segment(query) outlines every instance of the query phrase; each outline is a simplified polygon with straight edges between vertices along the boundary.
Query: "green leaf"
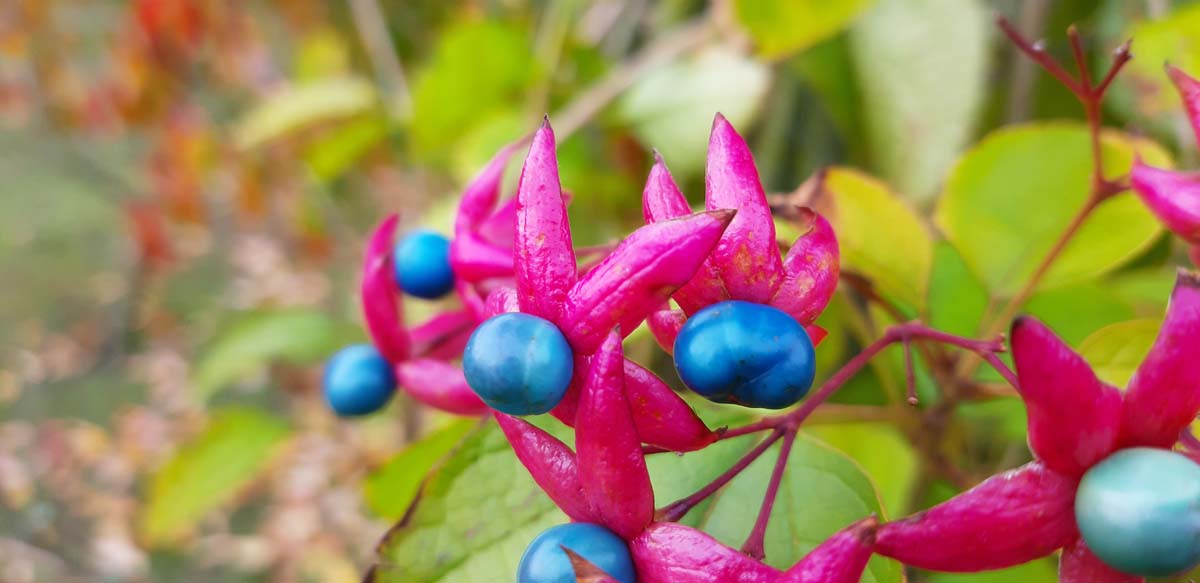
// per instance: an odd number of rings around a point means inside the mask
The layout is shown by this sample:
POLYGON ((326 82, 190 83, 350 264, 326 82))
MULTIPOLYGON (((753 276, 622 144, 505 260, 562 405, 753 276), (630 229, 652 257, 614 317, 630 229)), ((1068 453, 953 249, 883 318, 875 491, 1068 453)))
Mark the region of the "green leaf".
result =
POLYGON ((273 361, 280 360, 296 363, 308 363, 322 360, 342 345, 349 332, 324 313, 300 308, 278 311, 253 311, 242 314, 210 343, 199 357, 193 373, 193 379, 199 399, 206 399, 224 386, 252 375, 273 361))
POLYGON ((879 488, 882 501, 883 517, 905 515, 918 475, 917 456, 908 440, 893 424, 859 422, 807 426, 806 430, 857 462, 879 488))
POLYGON ((852 27, 850 35, 862 92, 872 156, 885 179, 903 194, 925 202, 934 195, 947 170, 970 138, 985 93, 990 30, 989 10, 981 0, 881 0, 852 27))
POLYGON ((979 328, 984 314, 987 310, 989 296, 987 290, 971 272, 953 246, 942 240, 934 247, 934 259, 928 293, 928 302, 929 324, 935 328, 963 336, 974 336, 979 328))
POLYGON ((827 216, 837 231, 844 269, 856 272, 870 278, 880 292, 918 310, 923 307, 933 260, 933 244, 930 232, 920 217, 900 198, 879 181, 854 170, 834 167, 825 176, 825 194, 817 203, 818 209, 827 216))
POLYGON ((1101 327, 1125 320, 1132 319, 1135 315, 1133 308, 1106 284, 1099 282, 1090 282, 1041 292, 1025 303, 1024 311, 1041 319, 1069 344, 1076 346, 1089 335, 1101 327))
POLYGON ((304 128, 311 127, 324 122, 345 119, 367 111, 376 106, 377 98, 375 88, 367 79, 348 76, 325 79, 289 87, 268 98, 246 114, 233 128, 233 139, 236 147, 243 150, 255 148, 304 128))
POLYGON ((216 412, 204 430, 197 438, 180 448, 151 478, 144 507, 138 523, 140 536, 152 546, 170 545, 188 533, 209 512, 236 499, 242 491, 266 471, 290 432, 285 422, 269 414, 252 409, 232 408, 216 412))
POLYGON ((1011 568, 980 573, 930 573, 927 580, 931 583, 1010 583, 1014 582, 1029 583, 1055 583, 1059 580, 1055 561, 1048 559, 1042 559, 1011 568))
MULTIPOLYGON (((789 567, 835 532, 872 513, 882 515, 879 496, 861 467, 844 455, 813 437, 800 433, 795 443, 785 472, 767 531, 765 549, 768 563, 778 568, 789 567)), ((753 502, 761 499, 774 467, 779 446, 775 446, 750 466, 721 492, 707 513, 703 528, 721 541, 736 548, 743 542, 757 518, 757 505, 753 502)), ((902 568, 897 562, 880 557, 874 557, 862 579, 864 583, 903 582, 902 568)))
POLYGON ((723 49, 709 49, 694 57, 659 67, 638 81, 618 102, 618 111, 623 120, 631 125, 641 142, 660 151, 673 171, 682 176, 695 172, 703 167, 713 114, 720 111, 740 131, 746 131, 760 108, 769 88, 771 71, 762 63, 723 49))
POLYGON ((807 48, 836 34, 847 26, 876 0, 847 0, 836 2, 821 0, 735 0, 734 8, 737 19, 747 30, 758 46, 760 54, 769 58, 781 57, 807 48))
MULTIPOLYGON (((1092 162, 1087 129, 1080 124, 1042 123, 1007 127, 994 132, 960 159, 949 179, 935 215, 940 227, 972 270, 995 296, 1009 297, 1022 287, 1088 198, 1092 162)), ((1098 207, 1042 280, 1043 289, 1098 277, 1132 259, 1154 242, 1162 227, 1134 196, 1119 196, 1098 207)), ((1117 132, 1107 132, 1102 136, 1106 176, 1116 177, 1128 172, 1135 150, 1150 164, 1169 166, 1171 157, 1158 145, 1117 132)))
POLYGON ((369 474, 364 483, 364 498, 371 511, 383 518, 399 519, 415 499, 422 482, 430 470, 462 441, 465 436, 479 424, 474 420, 457 419, 410 445, 379 468, 369 474))
POLYGON ((1137 319, 1110 325, 1097 331, 1083 340, 1079 347, 1079 352, 1092 366, 1100 379, 1117 387, 1125 387, 1136 369, 1148 353, 1159 331, 1161 320, 1155 319, 1137 319))
POLYGON ((344 124, 309 144, 304 151, 304 158, 311 170, 319 180, 329 181, 340 177, 348 171, 361 159, 388 136, 388 121, 383 115, 364 115, 344 124))
POLYGON ((442 153, 490 115, 505 109, 519 106, 525 96, 525 91, 539 76, 527 33, 519 28, 497 21, 457 21, 440 34, 433 56, 417 75, 413 90, 413 104, 412 137, 417 150, 428 155, 442 153))
POLYGON ((529 542, 544 529, 567 520, 538 487, 516 458, 500 430, 494 423, 488 423, 472 433, 426 482, 417 501, 403 521, 391 530, 380 544, 374 579, 375 583, 489 583, 514 580, 518 561, 529 542))

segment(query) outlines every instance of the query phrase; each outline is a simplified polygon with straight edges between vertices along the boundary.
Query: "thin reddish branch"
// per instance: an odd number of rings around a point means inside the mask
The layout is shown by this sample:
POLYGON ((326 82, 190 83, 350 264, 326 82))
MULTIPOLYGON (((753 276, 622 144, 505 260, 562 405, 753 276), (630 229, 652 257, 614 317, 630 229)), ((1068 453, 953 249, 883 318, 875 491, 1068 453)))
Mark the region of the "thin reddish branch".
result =
POLYGON ((912 344, 909 339, 905 339, 903 346, 905 359, 906 375, 906 399, 908 404, 915 407, 919 402, 916 389, 915 368, 913 357, 912 344))
POLYGON ((781 448, 772 475, 768 484, 760 510, 754 526, 746 541, 741 548, 742 552, 753 558, 761 561, 765 556, 764 542, 767 528, 773 508, 792 449, 797 436, 798 426, 794 426, 786 429, 781 448))
POLYGON ((1077 81, 1055 60, 1046 52, 1041 42, 1031 43, 1018 31, 1012 23, 1002 16, 998 16, 996 20, 997 25, 1014 45, 1042 67, 1077 96, 1082 95, 1081 89, 1077 81))
POLYGON ((656 514, 656 521, 674 522, 679 520, 698 504, 714 494, 756 460, 779 439, 783 436, 783 432, 775 431, 725 472, 696 492, 661 509, 656 514))

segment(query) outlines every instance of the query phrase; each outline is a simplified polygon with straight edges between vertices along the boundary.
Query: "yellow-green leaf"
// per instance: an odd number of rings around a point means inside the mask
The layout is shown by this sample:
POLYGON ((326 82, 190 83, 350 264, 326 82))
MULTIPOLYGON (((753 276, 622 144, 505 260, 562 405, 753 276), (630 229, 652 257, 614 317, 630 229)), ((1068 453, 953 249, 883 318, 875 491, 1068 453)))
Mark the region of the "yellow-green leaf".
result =
POLYGON ((377 515, 393 519, 399 519, 415 499, 421 483, 429 471, 454 448, 461 443, 464 438, 478 423, 472 420, 457 419, 407 447, 382 466, 368 474, 364 484, 364 497, 368 507, 377 515))
MULTIPOLYGON (((936 211, 936 220, 971 269, 994 295, 1009 297, 1023 286, 1089 197, 1092 162, 1088 130, 1083 125, 1071 123, 1035 123, 1004 128, 992 133, 959 160, 949 179, 936 211)), ((1097 208, 1041 282, 1044 289, 1086 280, 1107 273, 1137 256, 1162 232, 1159 223, 1134 196, 1118 196, 1097 208)), ((1155 143, 1110 130, 1102 138, 1106 177, 1118 177, 1128 172, 1136 151, 1150 164, 1170 166, 1170 155, 1155 143)))
POLYGON ((761 54, 769 58, 781 57, 807 48, 836 34, 847 26, 876 0, 844 0, 833 2, 826 0, 736 0, 734 4, 735 13, 739 22, 749 33, 756 43, 761 54))
POLYGON ((1161 321, 1157 319, 1139 319, 1113 324, 1098 330, 1080 343, 1079 352, 1091 365, 1100 379, 1118 387, 1123 387, 1127 385, 1134 372, 1148 353, 1158 333, 1161 321))
POLYGON ((325 122, 344 119, 367 111, 377 104, 376 89, 367 79, 348 76, 324 79, 286 88, 268 98, 245 115, 233 128, 233 139, 239 149, 249 149, 257 147, 301 129, 325 122))
POLYGON ((826 196, 817 203, 818 209, 827 215, 835 228, 841 251, 843 269, 854 271, 869 278, 880 292, 918 310, 923 307, 933 259, 933 242, 928 228, 912 208, 880 181, 852 169, 832 168, 826 173, 825 184, 826 196))
POLYGON ((180 448, 151 478, 144 507, 139 518, 139 533, 146 542, 153 546, 169 545, 188 533, 209 512, 233 501, 268 468, 273 457, 279 453, 290 431, 284 421, 263 412, 250 409, 232 408, 217 412, 200 435, 180 448))

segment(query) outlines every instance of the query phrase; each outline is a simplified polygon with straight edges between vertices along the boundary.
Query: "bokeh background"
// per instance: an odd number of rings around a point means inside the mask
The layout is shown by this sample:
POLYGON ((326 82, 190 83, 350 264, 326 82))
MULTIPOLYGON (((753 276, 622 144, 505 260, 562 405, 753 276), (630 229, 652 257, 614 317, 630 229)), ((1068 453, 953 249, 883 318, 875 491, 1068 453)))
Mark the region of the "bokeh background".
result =
MULTIPOLYGON (((355 292, 362 238, 384 213, 399 211, 405 224, 448 229, 459 189, 499 146, 529 132, 547 112, 559 133, 563 184, 573 193, 573 226, 579 245, 607 242, 639 224, 641 185, 656 147, 695 202, 699 201, 708 128, 720 110, 748 137, 769 192, 790 193, 821 167, 844 165, 881 179, 891 194, 845 232, 851 271, 879 257, 908 261, 904 247, 872 256, 873 238, 895 208, 929 226, 954 162, 973 144, 999 127, 1036 120, 1082 119, 1073 97, 1006 44, 991 20, 996 11, 1065 59, 1067 24, 1078 23, 1098 70, 1121 40, 1133 35, 1136 57, 1106 102, 1105 123, 1157 142, 1184 168, 1196 161, 1193 139, 1160 67, 1164 60, 1200 71, 1200 5, 1166 0, 595 0, 132 0, 5 0, 0 3, 0 581, 7 583, 97 581, 348 582, 360 579, 382 534, 403 513, 429 466, 468 429, 400 398, 384 413, 359 421, 338 420, 319 396, 320 361, 340 346, 363 338, 355 292), (407 445, 432 431, 436 439, 415 451, 407 445)), ((1178 249, 1154 226, 1109 269, 1128 278, 1033 298, 1075 344, 1106 324, 1160 316, 1178 249)), ((912 442, 891 428, 824 434, 871 471, 893 515, 947 496, 955 487, 921 473, 912 442)), ((965 411, 956 443, 967 471, 979 477, 1026 457, 1020 403, 1001 397, 965 411)), ((973 334, 981 308, 957 295, 960 268, 936 273, 930 289, 950 289, 938 324, 973 334)), ((1051 562, 1004 574, 932 579, 940 582, 1053 581, 1051 562)), ((888 383, 897 379, 878 370, 851 391, 867 404, 888 383)), ((1001 186, 997 204, 1004 209, 1003 182, 1027 171, 1018 166, 978 171, 1001 186)), ((405 300, 411 322, 433 313, 437 304, 405 300)), ((1055 171, 1052 142, 1028 173, 1055 171)), ((853 347, 871 328, 849 324, 841 343, 853 347)), ((1004 295, 1006 275, 982 274, 983 286, 1004 295)), ((891 265, 900 279, 894 295, 903 301, 907 265, 891 265)), ((929 243, 933 266, 955 251, 929 243)), ((922 288, 912 314, 927 313, 922 288)), ((834 349, 824 362, 836 364, 847 352, 834 349)))

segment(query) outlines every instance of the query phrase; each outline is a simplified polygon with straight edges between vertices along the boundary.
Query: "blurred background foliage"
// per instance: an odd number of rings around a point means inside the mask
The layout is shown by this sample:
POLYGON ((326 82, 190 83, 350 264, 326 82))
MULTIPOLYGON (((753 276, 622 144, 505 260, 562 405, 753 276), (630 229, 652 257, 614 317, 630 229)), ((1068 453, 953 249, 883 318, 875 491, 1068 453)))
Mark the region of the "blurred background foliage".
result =
MULTIPOLYGON (((418 409, 402 397, 384 413, 362 421, 339 421, 326 410, 319 393, 320 361, 343 343, 363 339, 355 293, 362 236, 385 213, 399 210, 405 223, 448 230, 459 188, 499 146, 530 131, 548 111, 560 135, 560 162, 579 244, 603 243, 640 224, 640 187, 656 148, 698 204, 709 124, 719 110, 748 136, 769 191, 815 206, 835 220, 849 282, 822 321, 832 334, 819 353, 825 375, 892 321, 917 317, 958 334, 977 335, 1004 330, 996 310, 1021 288, 1086 196, 1091 162, 1082 114, 1070 94, 1003 42, 990 17, 998 11, 1061 58, 1069 55, 1064 29, 1076 22, 1101 71, 1111 49, 1132 35, 1136 59, 1119 79, 1104 111, 1106 164, 1119 176, 1137 153, 1152 162, 1194 167, 1197 150, 1161 67, 1164 60, 1200 72, 1200 3, 1164 0, 594 0, 277 0, 9 0, 0 4, 0 468, 0 581, 248 581, 355 581, 374 563, 382 581, 502 581, 537 528, 562 519, 532 487, 494 431, 418 409), (421 491, 423 500, 375 553, 375 545, 421 491)), ((981 371, 972 395, 942 395, 934 370, 918 370, 919 409, 904 406, 903 354, 896 348, 878 360, 814 419, 809 438, 798 443, 768 540, 768 560, 784 564, 866 511, 903 516, 1026 457, 1023 408, 1008 388, 981 371)), ((1131 196, 1102 207, 1021 308, 1050 322, 1115 384, 1127 380, 1156 331, 1181 252, 1131 196)), ((660 503, 695 489, 752 444, 735 440, 694 455, 653 460, 660 503)), ((769 465, 752 469, 692 522, 732 541, 743 535, 769 465)), ((1006 572, 968 576, 912 573, 910 579, 943 583, 1054 580, 1052 561, 1041 561, 1006 572)), ((674 382, 674 372, 643 331, 626 348, 674 382)), ((899 582, 900 567, 878 559, 869 579, 899 582)), ((409 321, 420 321, 440 306, 406 299, 409 321)), ((703 409, 717 425, 741 413, 703 409)))

